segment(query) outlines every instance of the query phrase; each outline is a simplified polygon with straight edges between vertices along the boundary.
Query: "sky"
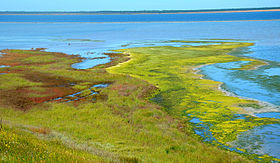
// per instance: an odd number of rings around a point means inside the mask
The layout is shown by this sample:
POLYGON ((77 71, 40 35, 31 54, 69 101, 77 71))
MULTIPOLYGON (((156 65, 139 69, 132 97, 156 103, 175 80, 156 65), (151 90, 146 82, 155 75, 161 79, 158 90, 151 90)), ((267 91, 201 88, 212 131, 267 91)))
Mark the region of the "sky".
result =
POLYGON ((110 10, 121 11, 150 10, 188 10, 207 9, 242 8, 247 8, 270 7, 280 7, 280 0, 1 0, 0 11, 97 11, 110 10))

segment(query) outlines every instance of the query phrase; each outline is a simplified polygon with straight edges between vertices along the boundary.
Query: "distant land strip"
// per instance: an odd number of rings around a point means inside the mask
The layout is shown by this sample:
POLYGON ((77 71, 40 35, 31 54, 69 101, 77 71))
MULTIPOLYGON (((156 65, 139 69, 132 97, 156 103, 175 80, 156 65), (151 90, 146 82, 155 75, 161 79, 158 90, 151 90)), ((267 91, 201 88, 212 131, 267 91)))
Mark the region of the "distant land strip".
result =
POLYGON ((89 11, 69 12, 51 12, 45 11, 39 12, 25 11, 27 12, 21 11, 0 11, 0 15, 109 15, 128 14, 192 14, 211 13, 230 13, 249 12, 271 12, 280 11, 280 7, 275 7, 273 8, 257 8, 229 9, 201 10, 161 10, 133 11, 89 11))
POLYGON ((4 24, 9 23, 14 24, 81 24, 79 23, 86 24, 122 24, 139 23, 193 23, 210 22, 250 22, 267 21, 280 21, 280 19, 270 19, 268 20, 237 20, 213 21, 144 21, 126 22, 0 22, 0 24, 4 24))

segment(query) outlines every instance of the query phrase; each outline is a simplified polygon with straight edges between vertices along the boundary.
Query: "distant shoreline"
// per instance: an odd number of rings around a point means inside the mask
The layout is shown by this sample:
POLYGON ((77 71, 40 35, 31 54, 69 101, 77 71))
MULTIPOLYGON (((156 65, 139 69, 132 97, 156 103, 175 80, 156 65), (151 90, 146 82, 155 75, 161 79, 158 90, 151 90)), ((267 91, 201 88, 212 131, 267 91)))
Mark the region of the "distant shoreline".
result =
POLYGON ((126 22, 1 22, 0 20, 0 24, 34 24, 82 24, 80 23, 85 24, 123 24, 140 23, 199 23, 206 22, 204 23, 219 22, 251 22, 268 21, 280 21, 280 19, 270 19, 266 20, 234 20, 216 21, 148 21, 126 22))
POLYGON ((257 9, 231 9, 211 10, 173 10, 159 11, 105 11, 85 12, 18 12, 0 11, 0 15, 129 15, 148 14, 195 14, 214 13, 234 13, 253 12, 275 12, 280 11, 280 8, 267 8, 269 9, 264 8, 261 8, 257 9))

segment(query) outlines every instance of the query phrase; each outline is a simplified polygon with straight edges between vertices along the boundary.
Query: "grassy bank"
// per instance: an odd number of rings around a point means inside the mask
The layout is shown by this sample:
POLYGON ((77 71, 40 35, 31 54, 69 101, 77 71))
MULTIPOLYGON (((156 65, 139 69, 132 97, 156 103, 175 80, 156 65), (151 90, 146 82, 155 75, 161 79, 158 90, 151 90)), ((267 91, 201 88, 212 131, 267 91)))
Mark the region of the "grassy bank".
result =
POLYGON ((193 126, 189 124, 190 117, 198 117, 205 122, 213 121, 214 126, 211 130, 220 142, 226 142, 228 138, 220 130, 224 130, 229 133, 233 123, 237 130, 230 134, 230 140, 233 140, 238 133, 251 127, 268 123, 275 123, 270 119, 259 119, 253 118, 249 122, 227 121, 227 116, 233 116, 233 112, 242 112, 242 108, 232 106, 238 103, 248 104, 253 102, 231 97, 227 97, 217 90, 217 82, 200 79, 200 75, 194 74, 193 68, 200 65, 219 62, 226 62, 243 59, 247 59, 230 56, 225 53, 235 48, 249 45, 247 44, 226 44, 217 46, 187 47, 178 48, 168 47, 139 48, 120 50, 125 54, 108 54, 113 59, 111 63, 86 70, 76 70, 71 68, 71 64, 79 62, 81 58, 60 53, 45 52, 40 50, 3 50, 4 55, 0 59, 0 65, 11 66, 0 69, 1 90, 0 97, 0 115, 2 119, 0 135, 0 158, 4 161, 12 161, 16 160, 34 162, 42 161, 49 162, 67 162, 71 160, 81 162, 205 162, 251 162, 248 158, 233 152, 227 151, 212 145, 204 143, 193 132, 193 126), (77 97, 67 102, 58 98, 64 99, 77 92, 81 92, 77 97), (211 100, 222 100, 223 104, 208 103, 204 101, 211 100), (110 84, 105 88, 91 87, 95 84, 110 84), (126 63, 129 54, 131 59, 126 63))
MULTIPOLYGON (((179 119, 199 118, 199 124, 203 124, 207 126, 216 140, 214 143, 230 146, 230 142, 234 141, 240 133, 258 126, 275 123, 279 123, 279 119, 259 118, 246 115, 246 111, 239 106, 245 105, 248 106, 259 106, 258 102, 228 96, 217 88, 223 83, 202 79, 202 75, 196 73, 196 68, 207 64, 222 63, 241 61, 250 61, 235 70, 251 70, 265 64, 264 62, 244 57, 239 57, 227 54, 236 49, 253 45, 250 43, 244 43, 228 42, 216 45, 176 47, 145 47, 117 50, 130 55, 132 59, 128 62, 116 67, 109 68, 109 72, 121 74, 129 74, 134 77, 142 79, 158 87, 159 91, 152 96, 151 100, 162 107, 171 115, 175 116, 179 119), (245 118, 239 118, 238 114, 245 114, 245 118)), ((261 158, 269 156, 258 156, 261 158)), ((246 152, 240 148, 239 150, 246 152)), ((184 41, 176 41, 179 42, 186 42, 184 41)))

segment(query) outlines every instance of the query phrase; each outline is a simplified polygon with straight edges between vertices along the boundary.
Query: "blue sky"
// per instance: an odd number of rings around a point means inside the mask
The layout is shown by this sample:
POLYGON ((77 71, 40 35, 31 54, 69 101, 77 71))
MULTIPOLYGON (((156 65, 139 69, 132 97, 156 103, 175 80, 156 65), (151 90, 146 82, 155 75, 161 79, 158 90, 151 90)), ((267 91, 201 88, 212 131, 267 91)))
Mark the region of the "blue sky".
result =
POLYGON ((244 8, 267 7, 280 7, 280 0, 1 0, 0 11, 89 11, 112 10, 177 10, 181 10, 210 9, 233 8, 244 8))

